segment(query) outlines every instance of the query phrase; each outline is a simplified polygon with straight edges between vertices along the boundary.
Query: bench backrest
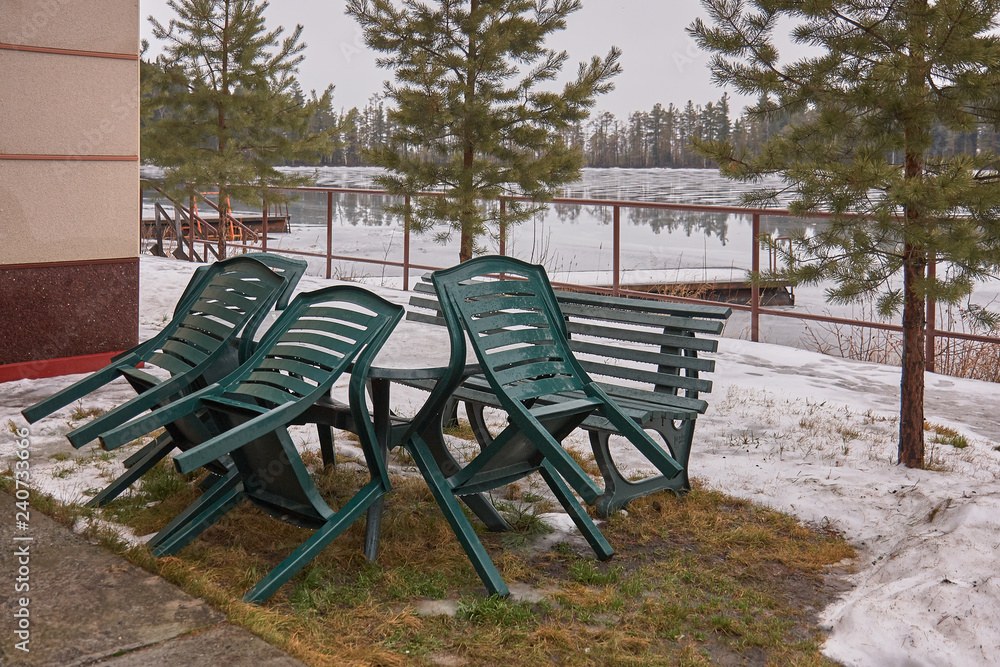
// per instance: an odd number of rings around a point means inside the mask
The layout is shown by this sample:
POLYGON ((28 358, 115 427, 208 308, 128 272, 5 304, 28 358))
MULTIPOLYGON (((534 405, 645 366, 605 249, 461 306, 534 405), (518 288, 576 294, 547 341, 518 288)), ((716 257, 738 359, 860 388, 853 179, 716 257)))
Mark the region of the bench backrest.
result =
MULTIPOLYGON (((565 320, 572 351, 585 370, 614 396, 640 398, 649 391, 670 393, 697 400, 699 392, 711 392, 712 383, 698 374, 714 371, 715 361, 698 356, 702 353, 717 351, 718 341, 707 336, 720 336, 732 310, 725 306, 687 304, 561 291, 555 291, 556 297, 565 320)), ((406 315, 409 320, 442 325, 446 325, 433 286, 426 275, 416 286, 406 315)), ((691 408, 704 412, 704 401, 691 401, 691 408)))

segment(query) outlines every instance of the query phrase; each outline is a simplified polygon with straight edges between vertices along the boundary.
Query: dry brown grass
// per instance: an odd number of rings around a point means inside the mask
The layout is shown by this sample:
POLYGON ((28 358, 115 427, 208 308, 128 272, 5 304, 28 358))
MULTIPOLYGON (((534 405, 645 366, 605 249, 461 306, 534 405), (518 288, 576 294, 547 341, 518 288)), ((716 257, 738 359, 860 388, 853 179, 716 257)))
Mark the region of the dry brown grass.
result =
MULTIPOLYGON (((828 665, 820 653, 814 614, 831 597, 823 582, 828 567, 853 554, 841 537, 802 526, 792 518, 698 487, 680 499, 666 492, 638 500, 601 527, 618 554, 603 564, 561 542, 548 551, 509 548, 504 535, 485 533, 481 538, 508 584, 525 583, 550 593, 538 604, 484 598, 482 586, 422 480, 396 478, 385 511, 378 562, 369 564, 362 555, 364 521, 358 522, 322 552, 304 571, 262 606, 241 603, 239 597, 309 535, 308 531, 290 527, 244 503, 174 557, 156 559, 145 549, 113 545, 135 562, 209 601, 240 625, 311 665, 545 665, 556 664, 686 665, 735 664, 763 658, 768 664, 828 665), (428 598, 447 598, 459 603, 458 616, 418 616, 415 603, 428 598)), ((368 476, 356 466, 319 467, 319 457, 306 456, 321 494, 336 509, 368 476)), ((123 501, 119 516, 143 533, 164 524, 197 494, 194 482, 181 479, 183 488, 153 507, 135 513, 123 501)), ((510 495, 521 502, 534 496, 522 490, 510 495)), ((156 489, 170 486, 159 479, 156 489)))

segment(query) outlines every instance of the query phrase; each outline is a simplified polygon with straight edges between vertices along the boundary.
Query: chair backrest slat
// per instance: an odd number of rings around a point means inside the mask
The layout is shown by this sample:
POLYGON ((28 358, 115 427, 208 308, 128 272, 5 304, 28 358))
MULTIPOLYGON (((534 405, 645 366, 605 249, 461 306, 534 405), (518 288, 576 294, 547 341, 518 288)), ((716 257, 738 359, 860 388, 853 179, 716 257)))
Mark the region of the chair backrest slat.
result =
POLYGON ((290 391, 303 396, 307 395, 315 389, 317 383, 308 381, 299 377, 273 369, 262 368, 258 367, 256 371, 248 377, 248 381, 266 384, 270 384, 280 389, 290 391))
POLYGON ((253 308, 257 297, 250 296, 246 296, 234 289, 229 289, 216 285, 210 285, 200 295, 202 300, 211 301, 216 301, 231 306, 235 306, 243 310, 249 310, 253 308))
POLYGON ((179 326, 172 334, 170 338, 174 340, 184 341, 190 344, 198 347, 207 352, 215 349, 219 343, 219 338, 208 334, 200 330, 185 326, 179 326))
POLYGON ((553 377, 532 380, 518 385, 507 385, 506 392, 513 400, 525 401, 542 396, 574 391, 580 389, 580 383, 577 378, 573 376, 560 375, 553 377))
POLYGON ((179 358, 188 363, 192 366, 196 366, 208 357, 209 353, 185 341, 175 339, 171 338, 164 342, 160 349, 163 352, 179 358))
POLYGON ((479 333, 495 331, 502 329, 525 328, 548 328, 548 322, 544 313, 536 311, 519 311, 509 312, 503 311, 483 314, 474 318, 470 321, 473 333, 479 333))
POLYGON ((180 324, 178 328, 189 328, 199 330, 207 333, 217 338, 217 342, 220 343, 230 335, 232 328, 228 323, 219 322, 204 316, 196 314, 189 314, 180 324))
POLYGON ((271 349, 268 356, 272 358, 288 358, 305 363, 314 364, 319 367, 327 369, 338 366, 343 355, 335 355, 325 351, 300 345, 284 344, 278 344, 271 349))
POLYGON ((229 393, 233 395, 247 396, 253 399, 260 399, 276 406, 283 405, 301 399, 301 397, 275 387, 269 384, 263 384, 247 380, 243 382, 229 393))
POLYGON ((347 322, 359 325, 359 329, 367 328, 371 323, 373 315, 368 314, 343 308, 324 306, 314 306, 307 310, 304 317, 309 318, 323 318, 337 322, 347 322))
POLYGON ((294 359, 279 357, 268 356, 261 360, 257 368, 273 370, 285 371, 320 382, 325 379, 327 372, 317 365, 302 362, 294 359))
POLYGON ((159 352, 155 352, 147 359, 147 363, 157 366, 166 370, 173 375, 183 374, 191 371, 194 365, 190 364, 175 356, 159 352))
POLYGON ((331 352, 341 355, 348 354, 354 347, 360 332, 355 332, 354 337, 345 339, 336 335, 324 335, 324 334, 302 331, 289 331, 281 336, 281 342, 286 343, 303 343, 320 347, 331 352))
POLYGON ((261 282, 257 277, 232 270, 226 272, 212 278, 209 284, 211 285, 233 290, 242 295, 253 298, 265 298, 271 291, 268 285, 261 282))
POLYGON ((495 354, 494 350, 507 347, 513 345, 544 344, 553 342, 552 334, 548 328, 539 328, 493 330, 489 333, 480 334, 475 336, 478 347, 488 354, 495 354))
POLYGON ((240 325, 244 320, 248 309, 243 309, 236 307, 229 307, 226 303, 216 300, 211 300, 200 298, 192 308, 192 312, 204 315, 214 319, 219 320, 233 328, 239 329, 240 325))
POLYGON ((561 360, 555 361, 538 360, 518 365, 501 370, 494 369, 493 374, 500 386, 506 386, 516 383, 533 382, 555 376, 561 376, 572 377, 571 369, 561 360))

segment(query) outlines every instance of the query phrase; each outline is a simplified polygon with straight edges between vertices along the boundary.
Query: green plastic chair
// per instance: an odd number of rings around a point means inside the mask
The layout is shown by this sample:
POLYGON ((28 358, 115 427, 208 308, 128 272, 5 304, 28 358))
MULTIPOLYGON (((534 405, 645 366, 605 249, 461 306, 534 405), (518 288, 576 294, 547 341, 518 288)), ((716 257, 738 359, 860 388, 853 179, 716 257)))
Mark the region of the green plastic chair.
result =
POLYGON ((244 601, 259 602, 269 597, 367 509, 381 510, 381 499, 390 489, 388 474, 364 397, 366 379, 372 360, 404 313, 403 308, 355 286, 335 286, 297 296, 260 341, 253 356, 234 373, 215 384, 102 434, 102 445, 111 449, 179 419, 206 410, 222 432, 178 454, 173 461, 180 472, 188 472, 229 455, 235 466, 150 542, 157 556, 174 554, 245 498, 273 516, 297 526, 315 529, 315 533, 244 596, 244 601), (324 395, 354 361, 349 390, 350 408, 372 479, 336 513, 326 505, 311 480, 285 428, 324 395))
MULTIPOLYGON (((589 503, 594 503, 602 492, 559 443, 593 412, 600 411, 645 452, 654 448, 668 468, 672 460, 627 417, 586 374, 569 349, 564 322, 543 268, 505 257, 481 257, 431 275, 450 334, 451 354, 449 370, 403 439, 490 594, 507 595, 507 589, 455 498, 503 486, 538 471, 600 559, 610 558, 615 553, 567 486, 566 481, 589 503), (477 357, 482 371, 509 417, 509 426, 464 467, 446 476, 422 435, 462 379, 466 353, 466 333, 477 357), (535 405, 539 397, 562 396, 565 400, 535 405), (503 279, 490 278, 502 273, 503 279)), ((681 468, 673 461, 675 476, 681 468)))
MULTIPOLYGON (((115 499, 163 459, 176 447, 193 446, 192 443, 203 442, 216 433, 212 424, 192 416, 167 425, 165 432, 123 461, 126 471, 114 480, 87 503, 86 507, 100 507, 115 499)), ((291 295, 308 266, 307 262, 270 253, 246 253, 240 257, 254 259, 264 264, 286 280, 274 306, 276 310, 283 310, 287 305, 291 295)), ((257 327, 248 326, 240 337, 230 343, 230 347, 201 378, 203 386, 219 380, 235 370, 252 352, 257 327)), ((178 302, 174 316, 189 294, 198 289, 203 279, 209 275, 212 265, 202 265, 197 268, 178 302)), ((224 460, 206 466, 214 476, 206 480, 206 488, 227 473, 228 467, 224 460)), ((150 386, 142 386, 139 390, 143 391, 150 386)))
POLYGON ((288 282, 257 260, 238 257, 208 265, 201 274, 193 276, 185 295, 177 305, 174 318, 157 335, 115 358, 111 364, 34 405, 23 410, 22 414, 29 423, 34 423, 112 381, 123 376, 140 395, 68 433, 67 437, 75 448, 80 448, 103 432, 121 424, 141 413, 175 399, 187 391, 205 386, 222 370, 233 367, 233 362, 225 360, 226 355, 235 354, 230 344, 241 334, 250 341, 288 282), (164 381, 136 367, 141 364, 168 371, 170 377, 164 381))

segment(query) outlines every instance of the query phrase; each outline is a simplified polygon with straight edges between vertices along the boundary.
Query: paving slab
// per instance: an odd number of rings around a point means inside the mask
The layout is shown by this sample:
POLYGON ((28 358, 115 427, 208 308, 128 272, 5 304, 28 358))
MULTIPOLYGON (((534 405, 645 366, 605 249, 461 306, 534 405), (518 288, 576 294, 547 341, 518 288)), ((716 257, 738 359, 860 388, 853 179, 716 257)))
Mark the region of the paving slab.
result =
MULTIPOLYGON (((0 665, 84 665, 152 646, 169 652, 170 640, 225 624, 225 616, 177 587, 80 536, 36 510, 30 509, 26 528, 18 525, 15 498, 0 492, 0 665), (27 613, 28 653, 17 648, 25 635, 17 636, 27 613)), ((225 629, 228 644, 254 644, 241 649, 249 656, 255 651, 278 651, 250 633, 237 628, 225 629), (245 640, 232 639, 242 632, 245 640)), ((214 664, 193 660, 175 660, 173 664, 214 664)), ((293 662, 264 664, 297 664, 293 662)))
POLYGON ((169 641, 161 644, 96 663, 103 667, 175 667, 179 665, 225 665, 235 667, 305 667, 303 663, 256 637, 244 629, 226 624, 208 630, 169 641))

